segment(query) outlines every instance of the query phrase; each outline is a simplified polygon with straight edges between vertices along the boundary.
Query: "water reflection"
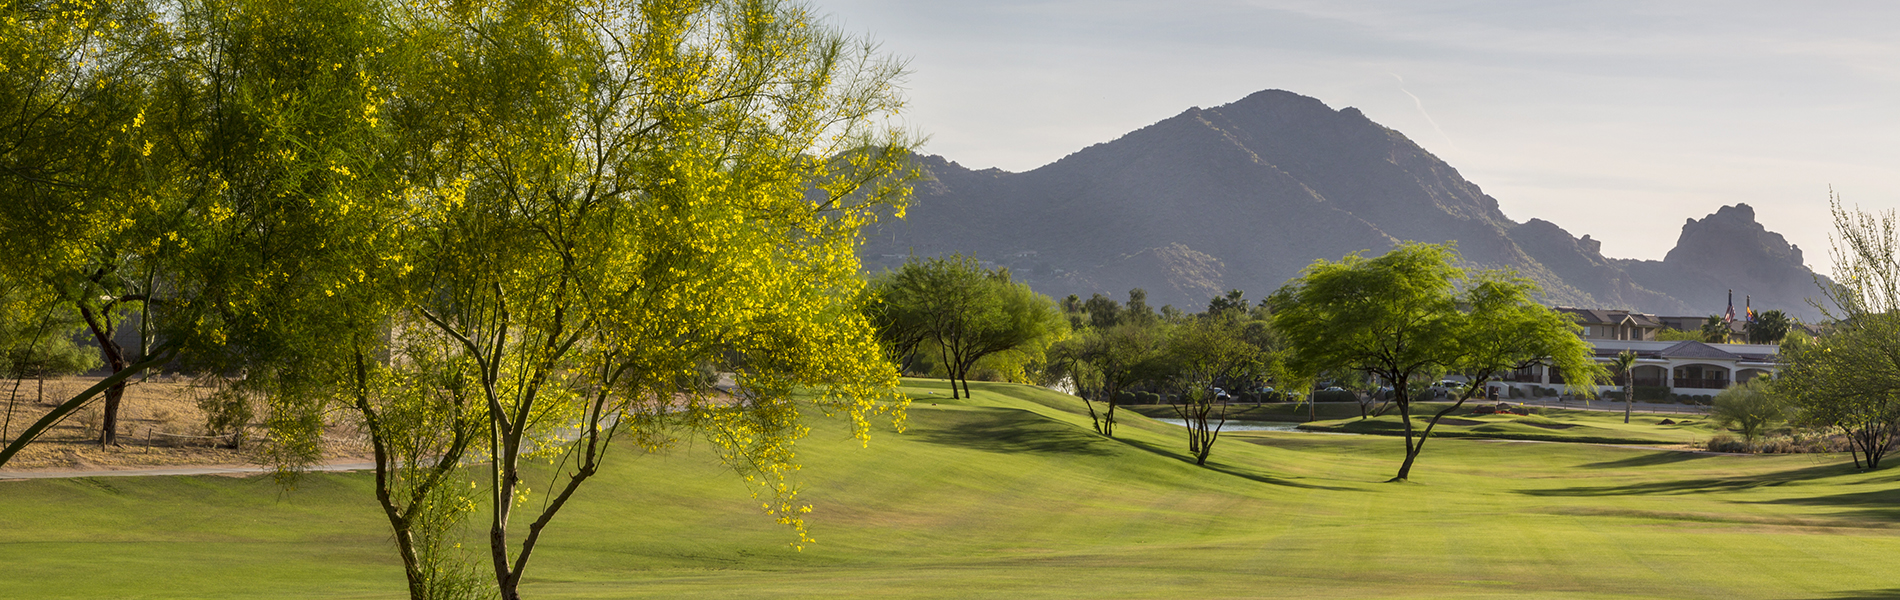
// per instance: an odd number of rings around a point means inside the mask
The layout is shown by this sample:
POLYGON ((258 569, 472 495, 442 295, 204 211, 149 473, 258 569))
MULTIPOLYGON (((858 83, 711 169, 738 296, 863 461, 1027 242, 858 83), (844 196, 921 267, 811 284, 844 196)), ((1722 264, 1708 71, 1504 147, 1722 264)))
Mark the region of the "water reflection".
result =
MULTIPOLYGON (((1305 432, 1297 428, 1297 423, 1251 421, 1229 421, 1221 427, 1221 431, 1265 431, 1288 432, 1305 432)), ((1153 419, 1160 422, 1180 426, 1186 426, 1186 422, 1181 419, 1153 419)))

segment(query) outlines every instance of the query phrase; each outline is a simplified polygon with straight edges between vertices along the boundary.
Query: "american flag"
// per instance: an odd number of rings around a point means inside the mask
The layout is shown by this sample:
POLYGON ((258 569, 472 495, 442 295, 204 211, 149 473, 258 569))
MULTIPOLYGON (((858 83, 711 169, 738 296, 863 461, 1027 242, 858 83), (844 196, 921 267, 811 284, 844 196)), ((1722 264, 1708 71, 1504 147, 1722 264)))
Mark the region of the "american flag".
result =
POLYGON ((1732 290, 1729 290, 1728 295, 1728 304, 1723 319, 1725 324, 1733 322, 1735 315, 1733 308, 1732 297, 1732 290))

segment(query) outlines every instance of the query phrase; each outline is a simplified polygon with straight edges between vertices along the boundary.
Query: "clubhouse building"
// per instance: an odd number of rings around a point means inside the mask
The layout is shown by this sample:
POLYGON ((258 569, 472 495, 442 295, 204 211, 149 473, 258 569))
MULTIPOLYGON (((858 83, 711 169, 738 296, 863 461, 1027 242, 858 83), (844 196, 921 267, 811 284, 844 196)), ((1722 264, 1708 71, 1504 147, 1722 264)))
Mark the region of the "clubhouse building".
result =
MULTIPOLYGON (((1638 356, 1630 375, 1633 386, 1668 388, 1668 393, 1694 396, 1713 395, 1730 386, 1759 376, 1771 374, 1777 369, 1778 344, 1714 344, 1697 341, 1657 341, 1658 333, 1665 328, 1694 331, 1707 317, 1662 317, 1626 311, 1558 307, 1559 311, 1571 314, 1583 328, 1582 337, 1593 346, 1598 363, 1608 363, 1625 350, 1638 356)), ((1565 382, 1554 370, 1539 366, 1517 371, 1504 377, 1497 386, 1561 388, 1565 382)), ((1600 392, 1617 389, 1625 383, 1619 373, 1614 386, 1599 387, 1600 392)))

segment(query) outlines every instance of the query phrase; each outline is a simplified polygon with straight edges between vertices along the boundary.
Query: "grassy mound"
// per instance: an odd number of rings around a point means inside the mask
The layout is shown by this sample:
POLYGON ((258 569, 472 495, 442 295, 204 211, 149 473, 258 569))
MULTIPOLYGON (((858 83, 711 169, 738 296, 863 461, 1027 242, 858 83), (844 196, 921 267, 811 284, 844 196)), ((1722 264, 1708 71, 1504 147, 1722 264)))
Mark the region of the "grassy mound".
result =
MULTIPOLYGON (((1434 440, 1407 484, 1386 484, 1403 451, 1398 438, 1262 432, 1226 433, 1205 469, 1188 462, 1180 429, 1127 412, 1117 440, 1094 435, 1075 398, 1025 386, 975 384, 976 398, 951 400, 941 381, 909 381, 905 390, 915 399, 907 432, 878 432, 867 449, 850 439, 842 424, 820 419, 801 447, 803 492, 816 545, 793 552, 791 534, 758 513, 739 482, 693 444, 650 456, 628 448, 550 529, 524 591, 535 598, 1119 598, 1246 597, 1867 598, 1892 596, 1900 581, 1891 561, 1900 544, 1900 470, 1857 474, 1842 456, 1726 456, 1572 444, 1523 444, 1461 439, 1434 440)), ((259 478, 171 477, 0 482, 0 583, 11 597, 268 598, 390 598, 402 595, 401 575, 363 474, 315 475, 290 492, 259 478)), ((1483 425, 1560 432, 1611 426, 1548 414, 1533 421, 1481 418, 1483 425)))

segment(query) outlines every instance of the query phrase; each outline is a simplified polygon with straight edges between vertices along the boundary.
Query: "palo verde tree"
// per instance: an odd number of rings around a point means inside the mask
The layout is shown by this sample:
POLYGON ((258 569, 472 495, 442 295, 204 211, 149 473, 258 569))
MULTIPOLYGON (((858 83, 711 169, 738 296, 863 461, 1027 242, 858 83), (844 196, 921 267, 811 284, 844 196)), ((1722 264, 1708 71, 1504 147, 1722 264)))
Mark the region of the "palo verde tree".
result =
POLYGON ((1567 315, 1550 309, 1534 301, 1535 287, 1530 281, 1504 272, 1489 271, 1472 276, 1456 296, 1455 336, 1447 341, 1450 360, 1446 364, 1447 372, 1464 374, 1468 380, 1452 404, 1434 413, 1412 448, 1396 479, 1407 479, 1411 467, 1438 422, 1472 398, 1485 393, 1486 384, 1513 371, 1534 367, 1550 368, 1563 376, 1570 392, 1593 397, 1598 382, 1608 378, 1603 369, 1595 364, 1591 347, 1581 339, 1577 326, 1567 315))
MULTIPOLYGON (((902 203, 908 176, 908 144, 883 123, 900 103, 891 83, 900 69, 868 46, 837 33, 801 4, 764 1, 581 2, 513 10, 507 6, 423 5, 404 13, 397 26, 429 33, 430 46, 380 106, 402 133, 401 268, 382 272, 393 285, 392 322, 419 330, 430 361, 392 361, 387 379, 404 385, 373 384, 377 377, 333 378, 327 388, 370 399, 351 404, 393 450, 414 426, 395 428, 409 387, 423 386, 442 401, 425 406, 435 466, 481 458, 489 563, 500 596, 515 599, 543 532, 626 434, 649 448, 667 445, 681 427, 704 432, 763 498, 767 512, 804 535, 795 488, 788 481, 803 406, 849 415, 862 437, 876 414, 902 415, 894 377, 857 305, 863 288, 852 251, 856 233, 880 211, 902 203), (524 460, 548 456, 557 466, 544 481, 529 482, 524 460), (734 397, 708 387, 708 368, 734 372, 734 397), (455 434, 470 418, 479 422, 470 441, 455 434)), ((406 495, 384 507, 401 534, 401 514, 451 482, 425 469, 379 482, 379 494, 406 495)))
POLYGON ((1833 281, 1821 283, 1825 302, 1815 304, 1833 322, 1813 340, 1784 343, 1780 351, 1784 365, 1771 387, 1801 411, 1801 419, 1810 424, 1838 428, 1849 437, 1856 463, 1868 469, 1878 469, 1881 459, 1900 442, 1900 263, 1895 260, 1900 248, 1900 222, 1891 211, 1876 215, 1844 208, 1837 197, 1831 200, 1836 229, 1832 241, 1833 281))
POLYGON ((1349 255, 1340 261, 1317 261, 1270 298, 1273 327, 1287 345, 1289 370, 1310 375, 1335 368, 1360 371, 1393 385, 1392 404, 1398 408, 1406 436, 1406 457, 1393 481, 1406 480, 1433 427, 1444 415, 1483 388, 1483 382, 1519 367, 1553 363, 1580 392, 1596 382, 1601 371, 1591 364, 1588 351, 1575 333, 1575 324, 1531 301, 1532 285, 1516 278, 1486 274, 1471 282, 1456 265, 1457 255, 1449 246, 1408 242, 1375 259, 1349 255), (1422 433, 1415 430, 1412 414, 1414 388, 1408 384, 1449 372, 1462 372, 1474 380, 1453 406, 1435 413, 1422 433))
POLYGON ((1189 452, 1194 456, 1197 465, 1204 465, 1226 419, 1225 404, 1217 403, 1213 388, 1234 381, 1254 381, 1267 372, 1267 359, 1264 349, 1250 342, 1246 336, 1245 310, 1210 311, 1170 328, 1164 359, 1169 380, 1178 393, 1174 408, 1187 427, 1189 452))
MULTIPOLYGON (((160 115, 152 114, 163 93, 155 67, 164 50, 157 8, 140 1, 0 3, 0 97, 0 209, 0 255, 6 256, 0 276, 31 287, 33 294, 52 294, 75 321, 82 322, 113 376, 98 390, 88 390, 48 414, 55 422, 104 393, 100 442, 117 444, 117 416, 127 379, 171 358, 171 347, 152 348, 151 320, 140 320, 139 343, 129 348, 122 344, 118 329, 128 316, 148 312, 185 244, 178 222, 189 210, 179 196, 164 190, 173 146, 160 137, 160 115)), ((30 441, 43 431, 42 423, 29 428, 15 444, 30 441)), ((1 465, 18 449, 0 452, 1 465)))
POLYGON ((329 296, 395 258, 391 253, 343 252, 380 238, 360 224, 375 221, 380 169, 372 84, 363 77, 375 57, 359 18, 380 13, 349 2, 300 3, 260 2, 72 3, 49 13, 11 4, 5 44, 24 39, 40 54, 5 75, 30 74, 51 87, 7 79, 8 115, 40 115, 5 123, 14 144, 0 186, 12 201, 0 204, 0 250, 19 259, 4 264, 11 281, 27 282, 68 303, 96 340, 113 375, 58 406, 0 452, 0 465, 53 423, 103 395, 107 442, 116 429, 111 420, 126 380, 172 361, 217 374, 270 368, 302 341, 284 332, 301 318, 324 322, 341 314, 329 296), (115 327, 136 312, 137 345, 121 348, 115 327), (357 21, 328 17, 332 14, 356 15, 357 21))
MULTIPOLYGON (((37 380, 36 401, 44 402, 44 379, 85 371, 101 365, 99 352, 76 342, 74 338, 84 331, 84 326, 69 309, 68 305, 50 296, 30 297, 32 290, 25 286, 0 282, 0 375, 13 380, 9 394, 18 399, 20 387, 28 377, 37 380)), ((0 439, 8 439, 15 418, 10 409, 0 427, 0 439)))
POLYGON ((1824 334, 1809 341, 1790 341, 1783 344, 1780 353, 1784 364, 1771 384, 1772 391, 1787 399, 1803 424, 1840 430, 1848 439, 1851 455, 1857 467, 1876 470, 1887 453, 1900 444, 1900 387, 1895 387, 1895 357, 1900 356, 1900 318, 1884 313, 1862 315, 1851 320, 1835 322, 1824 334))
POLYGON ((896 331, 923 332, 928 343, 915 346, 915 351, 936 353, 952 385, 953 398, 969 395, 967 376, 984 359, 1008 354, 1039 354, 1068 334, 1070 325, 1054 301, 1011 279, 1006 269, 986 270, 972 257, 958 255, 909 260, 896 271, 878 276, 880 305, 871 308, 876 318, 888 328, 885 339, 897 339, 896 331))
POLYGON ((1126 322, 1103 328, 1088 328, 1057 344, 1050 351, 1051 356, 1070 367, 1065 369, 1076 385, 1096 431, 1104 436, 1113 437, 1116 423, 1115 416, 1119 394, 1137 383, 1156 379, 1164 368, 1168 336, 1167 327, 1161 324, 1126 322), (1099 414, 1090 399, 1092 395, 1093 401, 1105 404, 1105 409, 1099 414))

